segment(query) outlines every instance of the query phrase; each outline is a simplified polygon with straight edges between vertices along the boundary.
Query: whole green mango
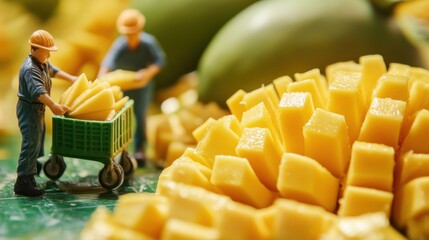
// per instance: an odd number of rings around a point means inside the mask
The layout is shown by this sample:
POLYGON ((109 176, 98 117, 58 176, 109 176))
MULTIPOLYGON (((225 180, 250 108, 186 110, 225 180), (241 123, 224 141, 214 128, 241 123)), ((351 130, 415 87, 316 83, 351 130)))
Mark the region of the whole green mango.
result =
POLYGON ((146 16, 146 23, 144 31, 152 34, 158 39, 166 54, 166 65, 156 79, 157 88, 163 88, 172 85, 179 78, 185 74, 196 70, 200 58, 207 45, 220 28, 229 20, 239 12, 258 0, 136 0, 131 2, 131 6, 140 10, 146 16))
POLYGON ((370 54, 382 54, 386 63, 397 62, 420 67, 420 56, 416 49, 409 43, 405 39, 392 21, 378 14, 369 1, 357 0, 269 0, 258 2, 244 10, 228 22, 213 39, 204 53, 199 65, 197 72, 199 80, 198 89, 200 100, 204 102, 215 101, 224 106, 226 100, 239 89, 249 91, 271 82, 276 78, 285 75, 293 76, 294 73, 304 72, 318 67, 323 74, 326 66, 335 62, 352 60, 357 61, 360 56, 370 54))

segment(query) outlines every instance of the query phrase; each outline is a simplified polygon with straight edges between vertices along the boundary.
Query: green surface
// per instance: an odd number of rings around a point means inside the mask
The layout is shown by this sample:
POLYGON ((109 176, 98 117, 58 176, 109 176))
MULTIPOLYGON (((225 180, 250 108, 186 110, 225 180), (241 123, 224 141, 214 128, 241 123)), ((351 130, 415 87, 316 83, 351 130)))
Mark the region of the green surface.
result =
MULTIPOLYGON (((51 181, 42 172, 40 177, 36 177, 37 183, 46 190, 45 196, 37 198, 30 198, 13 195, 13 187, 16 176, 16 167, 20 144, 20 136, 0 136, 0 239, 76 239, 89 218, 97 206, 103 205, 112 210, 116 203, 119 195, 134 192, 151 192, 155 191, 160 170, 152 166, 136 170, 133 176, 118 189, 114 191, 106 191, 98 184, 98 173, 103 165, 98 162, 71 158, 65 158, 67 168, 63 176, 58 181, 51 181)), ((45 144, 46 153, 49 153, 49 138, 45 144)))

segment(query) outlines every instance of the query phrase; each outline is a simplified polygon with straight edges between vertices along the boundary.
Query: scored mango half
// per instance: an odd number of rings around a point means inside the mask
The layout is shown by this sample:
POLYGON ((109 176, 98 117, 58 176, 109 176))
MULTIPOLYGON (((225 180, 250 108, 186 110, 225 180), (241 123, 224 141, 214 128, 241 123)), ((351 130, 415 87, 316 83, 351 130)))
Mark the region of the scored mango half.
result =
MULTIPOLYGON (((338 62, 328 66, 328 75, 323 75, 317 68, 294 75, 294 82, 290 76, 274 79, 272 84, 266 85, 249 92, 240 89, 226 101, 231 114, 217 118, 209 118, 192 132, 198 144, 193 148, 189 148, 161 172, 155 194, 132 193, 146 199, 140 201, 141 206, 132 205, 132 209, 143 209, 132 213, 133 218, 144 215, 151 199, 158 198, 166 203, 168 210, 161 220, 164 228, 157 233, 156 239, 182 238, 187 239, 393 239, 428 239, 429 199, 429 146, 426 141, 429 134, 429 106, 424 99, 415 99, 410 91, 418 91, 429 87, 429 70, 396 63, 386 66, 382 55, 366 55, 359 58, 358 62, 338 62)), ((115 208, 125 208, 124 200, 132 197, 123 194, 115 208)), ((128 218, 120 210, 110 213, 114 219, 128 218)), ((135 227, 121 226, 128 231, 135 231, 135 227)), ((86 229, 95 226, 93 220, 86 229)))

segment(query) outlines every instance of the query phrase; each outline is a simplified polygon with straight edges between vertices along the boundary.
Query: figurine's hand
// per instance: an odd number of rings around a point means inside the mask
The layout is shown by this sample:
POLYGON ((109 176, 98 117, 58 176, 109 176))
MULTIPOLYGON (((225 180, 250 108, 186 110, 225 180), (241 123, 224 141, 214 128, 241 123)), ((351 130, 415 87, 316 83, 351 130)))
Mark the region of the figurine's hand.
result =
POLYGON ((147 78, 147 73, 146 69, 142 69, 138 71, 137 71, 135 76, 135 80, 137 81, 141 81, 145 80, 146 76, 147 78))
POLYGON ((56 103, 50 108, 52 112, 56 115, 63 115, 68 111, 71 109, 67 106, 58 104, 57 104, 56 103))

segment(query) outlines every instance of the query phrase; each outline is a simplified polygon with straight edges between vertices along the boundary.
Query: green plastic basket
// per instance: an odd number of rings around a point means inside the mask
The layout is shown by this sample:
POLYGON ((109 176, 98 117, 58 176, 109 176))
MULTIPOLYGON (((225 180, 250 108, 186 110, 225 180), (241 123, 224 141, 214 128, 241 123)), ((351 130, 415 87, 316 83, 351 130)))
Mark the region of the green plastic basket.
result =
POLYGON ((109 161, 128 147, 128 145, 132 140, 132 123, 133 111, 132 107, 134 103, 133 100, 129 100, 124 106, 121 111, 117 113, 113 119, 109 121, 98 121, 74 119, 55 115, 52 118, 53 131, 51 153, 57 155, 68 157, 85 159, 97 161, 104 163, 109 161))

